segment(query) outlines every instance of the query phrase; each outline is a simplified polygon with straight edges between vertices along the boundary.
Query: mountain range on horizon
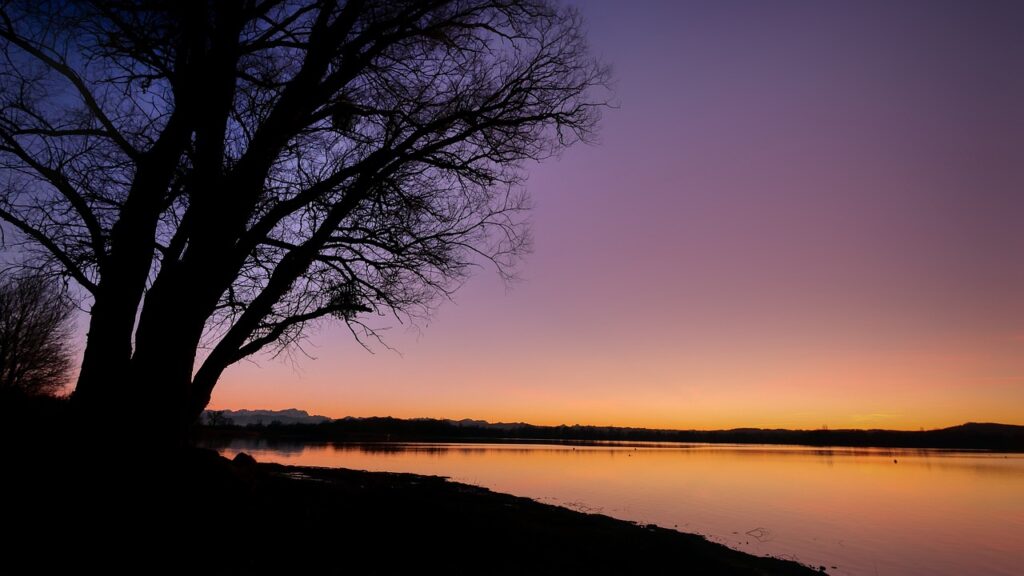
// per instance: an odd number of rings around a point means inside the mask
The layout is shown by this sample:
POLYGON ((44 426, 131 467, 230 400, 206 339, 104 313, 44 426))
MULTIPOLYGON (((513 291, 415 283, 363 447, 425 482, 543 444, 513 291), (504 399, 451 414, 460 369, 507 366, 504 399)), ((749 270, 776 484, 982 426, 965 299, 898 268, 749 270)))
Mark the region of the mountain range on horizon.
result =
MULTIPOLYGON (((223 418, 228 419, 231 425, 239 426, 264 425, 320 424, 337 420, 342 421, 356 421, 382 417, 359 417, 347 416, 337 419, 320 415, 311 415, 305 410, 293 408, 279 410, 257 409, 221 410, 204 410, 201 419, 201 424, 227 423, 218 419, 223 418)), ((462 420, 425 418, 405 419, 413 422, 436 421, 443 422, 457 426, 503 429, 507 430, 531 425, 525 422, 503 423, 491 423, 487 421, 466 418, 462 420)))

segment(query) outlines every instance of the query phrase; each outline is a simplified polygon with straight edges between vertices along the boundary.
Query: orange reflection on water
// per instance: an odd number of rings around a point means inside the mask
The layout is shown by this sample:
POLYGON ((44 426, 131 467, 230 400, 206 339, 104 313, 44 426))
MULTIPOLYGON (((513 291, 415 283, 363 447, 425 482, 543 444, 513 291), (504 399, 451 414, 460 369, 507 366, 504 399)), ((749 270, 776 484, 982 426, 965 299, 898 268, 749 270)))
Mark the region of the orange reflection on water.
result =
POLYGON ((773 446, 695 445, 651 443, 586 446, 523 444, 269 444, 237 440, 222 450, 228 457, 241 450, 253 454, 258 460, 294 464, 436 475, 586 511, 703 534, 714 540, 755 554, 791 557, 808 564, 828 566, 830 574, 1019 574, 1024 562, 1024 455, 915 450, 773 446))

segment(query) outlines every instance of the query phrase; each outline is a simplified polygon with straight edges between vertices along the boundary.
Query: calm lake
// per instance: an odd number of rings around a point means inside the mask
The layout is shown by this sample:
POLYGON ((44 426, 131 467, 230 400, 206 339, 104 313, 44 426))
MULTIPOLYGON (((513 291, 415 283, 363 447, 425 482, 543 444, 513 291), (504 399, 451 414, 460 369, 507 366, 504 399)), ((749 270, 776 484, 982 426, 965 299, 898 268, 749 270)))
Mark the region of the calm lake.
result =
POLYGON ((891 449, 655 443, 603 443, 599 445, 419 443, 315 444, 237 440, 216 447, 229 457, 242 450, 266 462, 447 476, 455 480, 579 510, 701 534, 712 540, 750 553, 792 558, 839 575, 1024 575, 1024 454, 891 449))

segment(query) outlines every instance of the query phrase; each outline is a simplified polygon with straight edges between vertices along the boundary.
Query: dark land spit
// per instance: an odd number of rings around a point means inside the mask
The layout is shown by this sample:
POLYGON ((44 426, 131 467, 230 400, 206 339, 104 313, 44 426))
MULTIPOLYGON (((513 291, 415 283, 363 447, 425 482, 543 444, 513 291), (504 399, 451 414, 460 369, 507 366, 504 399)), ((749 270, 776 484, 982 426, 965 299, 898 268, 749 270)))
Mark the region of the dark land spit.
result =
POLYGON ((786 560, 754 557, 708 541, 703 537, 652 526, 642 526, 596 514, 586 514, 436 477, 262 464, 251 465, 257 479, 253 487, 252 511, 281 525, 295 525, 294 518, 306 518, 297 532, 321 533, 327 525, 335 526, 330 538, 340 538, 349 549, 371 551, 379 558, 379 567, 383 572, 440 571, 450 574, 812 574, 813 570, 786 560))
MULTIPOLYGON (((242 454, 232 462, 211 451, 195 449, 162 467, 149 463, 124 467, 109 461, 79 462, 76 467, 86 480, 67 475, 38 477, 3 499, 7 522, 23 529, 6 543, 4 562, 10 567, 28 567, 27 574, 102 569, 104 573, 150 573, 154 570, 203 574, 615 574, 808 575, 820 572, 792 561, 752 556, 706 540, 701 536, 571 510, 431 476, 261 464, 242 454)), ((59 469, 49 466, 47 474, 57 474, 59 469)))

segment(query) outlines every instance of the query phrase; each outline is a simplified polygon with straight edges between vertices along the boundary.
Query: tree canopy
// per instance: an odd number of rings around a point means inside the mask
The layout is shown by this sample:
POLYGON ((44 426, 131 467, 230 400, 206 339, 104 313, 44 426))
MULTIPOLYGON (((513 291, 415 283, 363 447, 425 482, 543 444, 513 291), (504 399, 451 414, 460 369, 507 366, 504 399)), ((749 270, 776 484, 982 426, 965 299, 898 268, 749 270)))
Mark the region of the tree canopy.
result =
POLYGON ((528 244, 524 163, 550 157, 572 143, 590 138, 606 99, 607 69, 588 53, 578 13, 544 0, 410 0, 26 1, 14 0, 0 5, 0 217, 18 236, 8 240, 41 264, 73 281, 89 304, 90 329, 75 397, 83 407, 115 406, 123 398, 170 406, 176 420, 194 419, 209 400, 211 390, 225 367, 263 349, 279 350, 297 340, 309 324, 328 317, 347 323, 357 336, 371 334, 361 319, 365 314, 416 314, 456 288, 474 264, 485 258, 507 275, 528 244))

